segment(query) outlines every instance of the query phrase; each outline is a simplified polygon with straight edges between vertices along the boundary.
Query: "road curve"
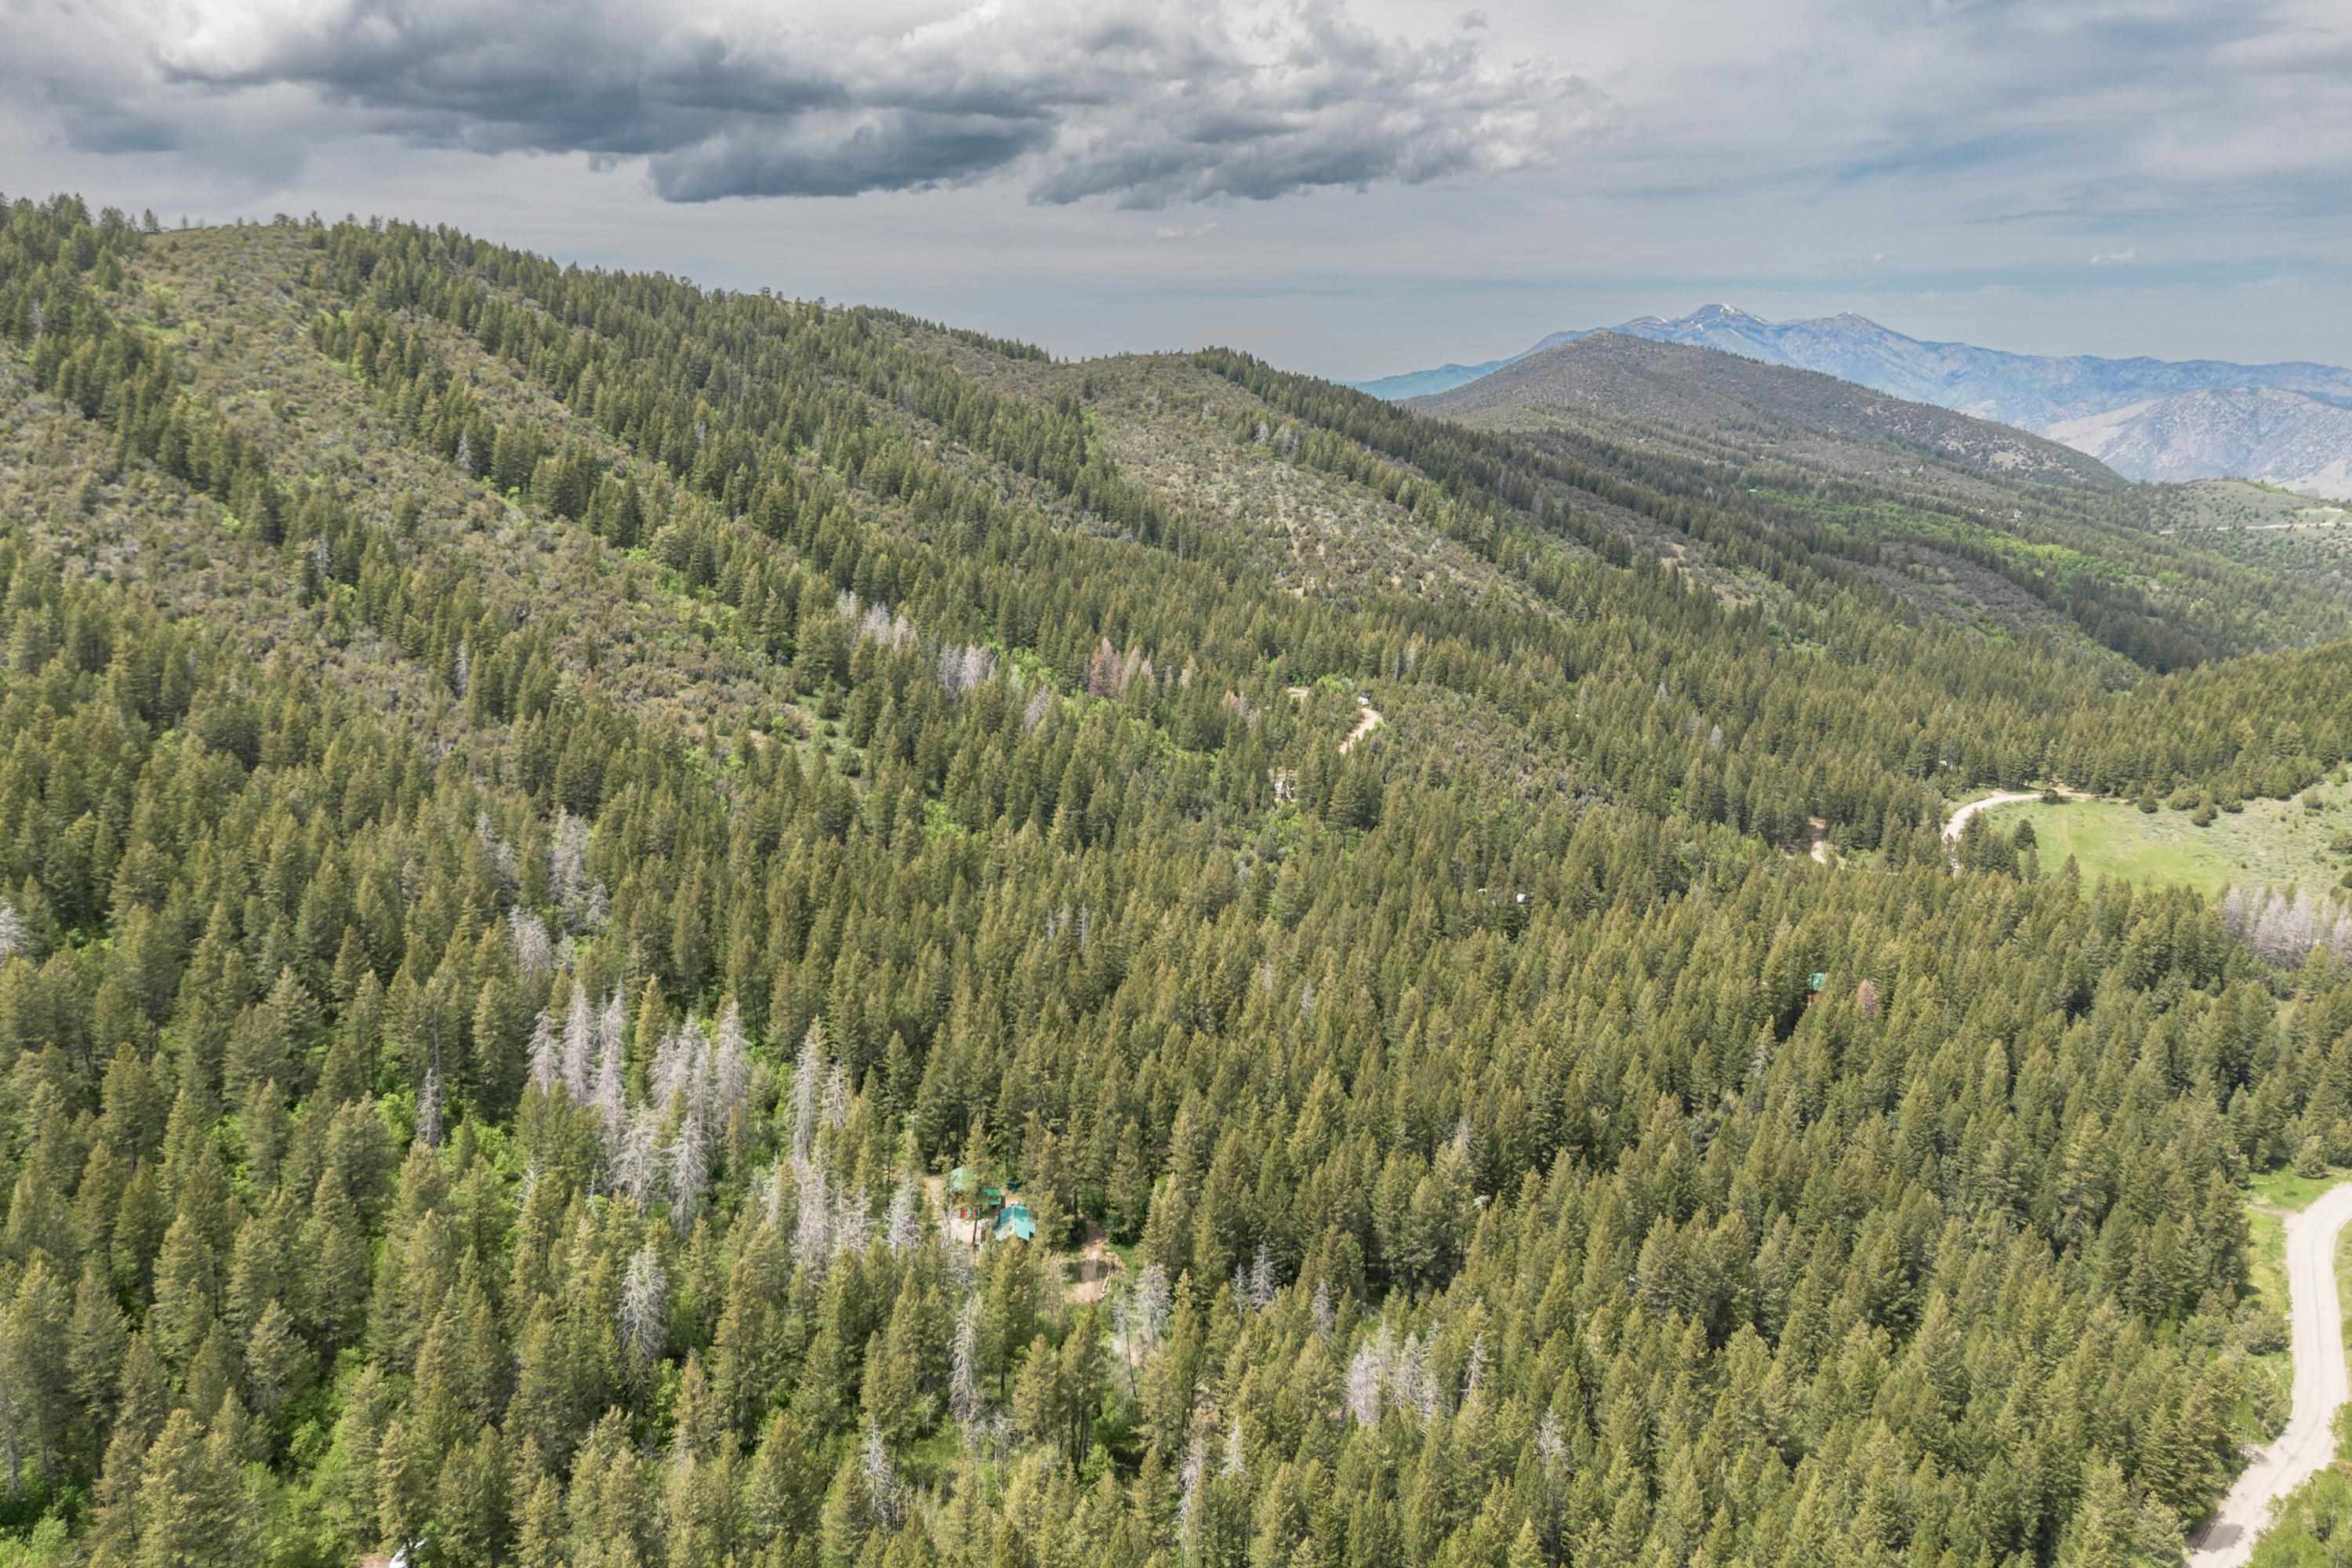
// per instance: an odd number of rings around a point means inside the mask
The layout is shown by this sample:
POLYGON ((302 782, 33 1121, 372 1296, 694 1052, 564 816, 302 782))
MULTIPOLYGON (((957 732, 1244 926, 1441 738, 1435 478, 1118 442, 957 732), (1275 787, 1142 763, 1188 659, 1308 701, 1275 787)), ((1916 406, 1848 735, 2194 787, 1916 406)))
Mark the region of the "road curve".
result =
MULTIPOLYGON (((1985 809, 2014 804, 2039 801, 2044 792, 2032 791, 1998 793, 1959 805, 1946 823, 1942 833, 1948 841, 1958 842, 1969 818, 1985 809)), ((2064 799, 2074 800, 2090 798, 2079 792, 2060 791, 2064 799)))
POLYGON ((1946 823, 1943 831, 1946 840, 1958 842, 1968 820, 1978 813, 1988 808, 2040 799, 2040 791, 1999 793, 1958 805, 1946 823))
POLYGON ((2252 1458, 2209 1522, 2192 1536, 2186 1560, 2191 1568, 2231 1568, 2247 1562, 2273 1504, 2329 1464, 2335 1449, 2332 1424, 2336 1413, 2351 1396, 2334 1263, 2337 1235, 2352 1218, 2352 1181, 2336 1186, 2303 1211, 2285 1219, 2285 1258, 2291 1306, 2293 1378, 2291 1416, 2284 1434, 2252 1458))

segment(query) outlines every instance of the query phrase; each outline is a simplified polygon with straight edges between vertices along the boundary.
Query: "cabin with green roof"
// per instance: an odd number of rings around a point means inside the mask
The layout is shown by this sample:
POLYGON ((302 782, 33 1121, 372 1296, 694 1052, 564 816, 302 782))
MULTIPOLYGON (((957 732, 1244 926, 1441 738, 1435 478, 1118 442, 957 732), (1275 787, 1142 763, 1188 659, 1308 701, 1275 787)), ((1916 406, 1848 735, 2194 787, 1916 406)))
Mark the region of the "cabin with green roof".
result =
POLYGON ((976 1247, 984 1242, 1009 1239, 1034 1241, 1037 1226, 1033 1213, 1020 1201, 1017 1180, 1001 1186, 987 1184, 977 1171, 960 1165, 949 1173, 945 1184, 955 1218, 971 1223, 971 1243, 976 1247))

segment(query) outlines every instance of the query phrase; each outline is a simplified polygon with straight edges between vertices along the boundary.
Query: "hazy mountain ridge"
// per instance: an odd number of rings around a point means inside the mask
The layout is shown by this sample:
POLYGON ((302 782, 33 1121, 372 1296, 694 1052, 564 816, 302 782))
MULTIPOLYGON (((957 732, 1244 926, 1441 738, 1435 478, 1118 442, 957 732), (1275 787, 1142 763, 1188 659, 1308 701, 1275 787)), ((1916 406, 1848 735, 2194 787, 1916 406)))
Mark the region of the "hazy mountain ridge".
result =
MULTIPOLYGON (((1609 330, 1626 335, 1713 349, 1772 364, 1822 372, 1879 391, 2018 426, 2088 450, 2130 479, 2168 479, 2243 474, 2331 494, 2345 494, 2343 473, 2352 463, 2352 420, 2338 443, 2331 418, 2352 396, 2352 370, 2305 362, 2248 365, 2226 362, 2032 355, 1908 337, 1853 313, 1777 323, 1720 303, 1671 321, 1644 316, 1609 330), (2198 402, 2161 413, 2153 405, 2192 394, 2257 389, 2292 395, 2294 403, 2267 400, 2268 423, 2255 426, 2237 404, 2198 402), (2137 409, 2137 435, 2129 440, 2086 447, 2060 429, 2125 408, 2137 409), (2246 444, 2250 427, 2273 432, 2246 444)), ((1454 366, 1360 384, 1362 389, 1388 397, 1441 394, 1527 357, 1523 354, 1483 366, 1454 366)), ((1555 333, 1527 353, 1590 333, 1555 333)))
POLYGON ((1423 371, 1407 373, 1348 384, 1389 401, 1439 395, 1480 378, 1528 356, 1593 335, 1599 329, 1553 332, 1517 354, 1472 364, 1450 363, 1423 371))
POLYGON ((1903 399, 1821 373, 1707 352, 1704 348, 1604 331, 1523 356, 1486 377, 1411 405, 1423 412, 1507 428, 1524 414, 1657 422, 1680 427, 1750 430, 1787 442, 1807 433, 1838 446, 1840 464, 1855 472, 1893 471, 1913 466, 1908 449, 1975 472, 2092 487, 2115 484, 2118 476, 2086 454, 2063 444, 1930 404, 1903 399))
POLYGON ((2054 424, 2050 436, 2095 456, 2118 469, 2157 481, 2238 476, 2336 498, 2352 498, 2352 412, 2304 394, 2272 388, 2201 389, 2054 424))

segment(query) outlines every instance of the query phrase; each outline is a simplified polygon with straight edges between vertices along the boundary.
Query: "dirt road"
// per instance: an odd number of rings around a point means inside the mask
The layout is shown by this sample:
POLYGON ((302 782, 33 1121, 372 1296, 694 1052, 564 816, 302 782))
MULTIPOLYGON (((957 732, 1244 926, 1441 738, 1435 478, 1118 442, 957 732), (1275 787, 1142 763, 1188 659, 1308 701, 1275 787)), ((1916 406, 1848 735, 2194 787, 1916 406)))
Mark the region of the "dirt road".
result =
MULTIPOLYGON (((2210 525, 2191 531, 2197 532, 2240 532, 2289 531, 2311 529, 2331 529, 2345 526, 2346 518, 2340 513, 2332 517, 2296 521, 2263 524, 2210 525)), ((2162 534, 2172 535, 2182 531, 2177 528, 2158 531, 2162 534)))
MULTIPOLYGON (((2008 805, 2040 800, 2041 791, 1999 793, 1959 805, 1946 824, 1943 832, 1947 841, 1958 842, 1969 817, 1986 809, 2008 805)), ((2084 798, 2069 793, 2066 798, 2084 798)))
POLYGON ((2273 1504, 2329 1464, 2334 1452, 2333 1417, 2351 1394, 2333 1260, 2337 1235, 2352 1217, 2352 1181, 2337 1185, 2285 1224, 2286 1267, 2291 1301, 2293 1376, 2291 1418, 2283 1435, 2253 1458, 2223 1500, 2212 1521, 2192 1537, 2186 1561, 2194 1568, 2231 1568, 2247 1562, 2273 1504))
MULTIPOLYGON (((2040 801, 2045 791, 2036 790, 2019 792, 2000 792, 1959 805, 1944 826, 1943 836, 1949 842, 1957 843, 1969 816, 1987 809, 2014 804, 2040 801)), ((2086 792, 2061 787, 2055 791, 2065 801, 2084 801, 2096 798, 2086 792)))
POLYGON ((1076 1275, 1066 1289, 1066 1300, 1074 1304, 1096 1303, 1103 1299, 1113 1277, 1124 1270, 1123 1260, 1109 1247, 1104 1228, 1090 1220, 1086 1225, 1084 1249, 1071 1261, 1076 1275))
MULTIPOLYGON (((1383 725, 1385 718, 1378 710, 1360 700, 1360 719, 1352 731, 1340 743, 1338 749, 1342 755, 1350 752, 1358 742, 1383 725)), ((1309 689, 1302 686, 1293 686, 1286 689, 1288 695, 1297 700, 1305 700, 1309 694, 1309 689)))

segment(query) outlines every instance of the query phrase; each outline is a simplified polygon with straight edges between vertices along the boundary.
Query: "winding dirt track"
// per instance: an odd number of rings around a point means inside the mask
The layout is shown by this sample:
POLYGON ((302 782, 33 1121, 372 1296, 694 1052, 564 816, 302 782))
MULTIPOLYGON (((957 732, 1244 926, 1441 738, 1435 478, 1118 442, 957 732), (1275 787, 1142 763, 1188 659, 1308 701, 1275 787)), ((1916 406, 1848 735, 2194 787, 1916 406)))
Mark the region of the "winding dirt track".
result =
MULTIPOLYGON (((1959 805, 1947 822, 1943 831, 1947 841, 1958 842, 1969 817, 1986 809, 2013 804, 2036 801, 2042 795, 2041 791, 1999 793, 1959 805)), ((2074 792, 2061 791, 2067 799, 2080 799, 2088 797, 2074 792)))
POLYGON ((2328 1465, 2334 1454, 2333 1418, 2351 1396, 2334 1261, 2337 1235, 2352 1218, 2352 1181, 2337 1185, 2285 1223, 2286 1266, 2291 1304, 2293 1376, 2291 1418, 2284 1434, 2252 1458, 2205 1527, 2191 1538, 2186 1562, 2193 1568, 2233 1568, 2247 1562, 2273 1504, 2328 1465))
MULTIPOLYGON (((1384 724, 1384 715, 1368 703, 1360 703, 1360 719, 1354 729, 1340 743, 1338 749, 1342 755, 1349 752, 1355 745, 1384 724)), ((1309 694, 1309 689, 1303 686, 1292 686, 1286 689, 1287 695, 1296 700, 1305 700, 1309 694)))

